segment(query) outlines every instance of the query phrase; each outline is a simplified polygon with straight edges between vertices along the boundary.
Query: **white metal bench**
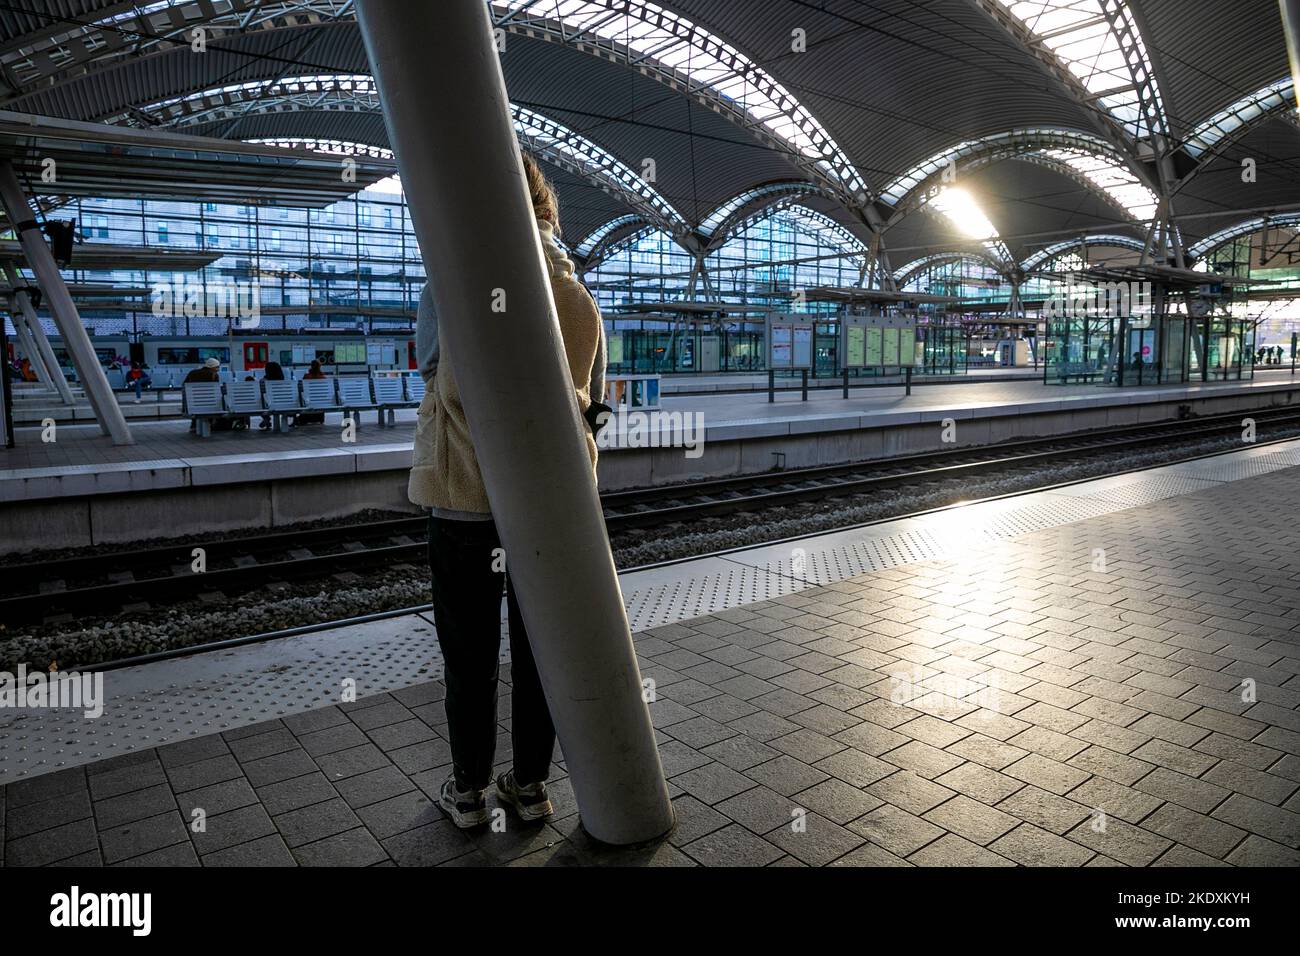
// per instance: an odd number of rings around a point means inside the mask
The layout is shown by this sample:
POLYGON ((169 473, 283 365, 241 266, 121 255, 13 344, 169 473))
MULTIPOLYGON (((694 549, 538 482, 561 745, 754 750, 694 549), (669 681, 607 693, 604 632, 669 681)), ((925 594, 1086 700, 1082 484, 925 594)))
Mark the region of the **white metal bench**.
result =
POLYGON ((227 410, 232 416, 240 418, 247 422, 251 416, 263 412, 264 408, 260 383, 253 381, 241 381, 225 384, 225 405, 227 410))
MULTIPOLYGON (((358 426, 360 426, 360 411, 375 408, 377 404, 372 400, 369 379, 361 376, 347 376, 337 378, 338 402, 344 411, 344 418, 352 417, 358 426)), ((383 425, 383 411, 379 410, 379 424, 383 425)))
POLYGON ((223 406, 221 384, 213 382, 195 382, 185 384, 183 388, 183 399, 184 413, 194 419, 196 433, 201 437, 207 437, 211 432, 211 419, 225 417, 226 412, 223 406))
POLYGON ((375 403, 379 412, 379 422, 381 426, 386 424, 392 426, 395 422, 395 410, 400 407, 408 407, 409 403, 405 398, 402 378, 389 375, 375 375, 373 379, 373 387, 375 403))
POLYGON ((271 414, 273 431, 284 432, 284 419, 299 412, 303 409, 299 395, 299 383, 291 380, 263 380, 262 384, 266 410, 271 414))

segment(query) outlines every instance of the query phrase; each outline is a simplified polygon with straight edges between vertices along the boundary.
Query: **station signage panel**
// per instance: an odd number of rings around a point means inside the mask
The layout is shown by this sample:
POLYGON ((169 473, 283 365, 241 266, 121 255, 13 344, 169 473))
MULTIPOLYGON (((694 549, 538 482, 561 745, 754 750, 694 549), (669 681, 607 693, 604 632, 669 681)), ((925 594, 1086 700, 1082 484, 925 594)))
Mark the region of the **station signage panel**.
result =
POLYGON ((773 314, 768 318, 767 354, 768 368, 775 370, 791 370, 812 369, 813 363, 814 317, 807 315, 785 314, 773 314))
POLYGON ((847 369, 903 367, 917 364, 916 355, 916 320, 914 316, 856 315, 844 315, 839 317, 841 344, 842 367, 847 369))

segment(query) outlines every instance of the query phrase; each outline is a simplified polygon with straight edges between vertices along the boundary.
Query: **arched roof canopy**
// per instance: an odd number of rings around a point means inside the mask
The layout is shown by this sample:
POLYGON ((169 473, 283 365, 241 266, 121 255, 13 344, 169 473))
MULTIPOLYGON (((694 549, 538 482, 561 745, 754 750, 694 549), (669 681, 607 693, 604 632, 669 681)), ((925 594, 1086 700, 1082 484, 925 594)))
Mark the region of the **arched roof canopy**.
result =
POLYGON ((1161 150, 1169 135, 1169 125, 1157 76, 1132 4, 1124 0, 972 0, 1006 31, 1031 50, 1068 95, 1091 110, 1100 133, 1125 157, 1135 175, 1145 179, 1137 143, 1146 142, 1152 149, 1161 150))
POLYGON ((709 247, 715 247, 723 242, 736 231, 738 225, 783 199, 793 197, 801 199, 812 196, 819 196, 834 200, 833 196, 825 188, 809 182, 799 181, 781 181, 756 186, 742 192, 719 205, 703 219, 697 228, 699 233, 707 238, 709 247))
POLYGON ((1195 159, 1196 163, 1178 182, 1174 189, 1179 190, 1198 174, 1207 168, 1230 147, 1262 124, 1277 119, 1285 121, 1300 129, 1300 118, 1297 114, 1296 89, 1292 78, 1287 76, 1241 97, 1196 125, 1180 145, 1184 152, 1195 159))
MULTIPOLYGON (((184 127, 271 113, 294 113, 304 110, 378 113, 381 108, 372 77, 357 74, 297 76, 247 82, 198 91, 179 97, 137 106, 107 119, 122 125, 184 127)), ((594 141, 539 113, 516 104, 510 104, 516 131, 524 147, 572 174, 581 177, 626 203, 644 218, 680 238, 689 234, 689 226, 679 212, 637 173, 594 141)))
POLYGON ((1142 253, 1145 249, 1144 242, 1133 237, 1114 234, 1096 234, 1054 243, 1045 247, 1022 261, 1020 267, 1024 272, 1029 273, 1041 268, 1062 255, 1066 255, 1082 246, 1095 247, 1124 248, 1142 253))
MULTIPOLYGON (((833 193, 847 207, 869 217, 870 188, 848 157, 810 110, 771 74, 726 39, 648 0, 486 0, 496 27, 504 33, 559 43, 610 62, 623 64, 691 98, 783 153, 801 172, 833 193)), ((11 102, 36 89, 47 90, 129 63, 187 48, 198 30, 207 45, 271 31, 353 21, 351 0, 223 0, 219 3, 195 3, 190 0, 157 0, 146 5, 117 3, 70 25, 65 18, 27 36, 23 45, 0 51, 0 62, 17 80, 13 93, 0 102, 11 102)))
POLYGON ((333 139, 309 137, 286 136, 280 137, 249 138, 243 141, 254 144, 278 146, 290 148, 303 148, 335 155, 365 155, 373 158, 392 159, 394 154, 390 148, 365 143, 333 139))
POLYGON ((882 190, 881 201, 894 207, 888 222, 893 223, 923 205, 946 184, 973 170, 1009 159, 1017 159, 1039 163, 1063 173, 1109 201, 1128 217, 1148 220, 1156 208, 1157 198, 1127 167, 1122 157, 1101 138, 1075 130, 1038 128, 1011 131, 959 143, 929 158, 898 177, 882 190))
POLYGON ((710 247, 710 251, 715 251, 723 245, 726 240, 741 235, 754 226, 781 213, 788 212, 792 214, 788 221, 799 232, 837 246, 852 257, 865 256, 868 250, 862 240, 846 227, 829 216, 805 204, 806 195, 795 194, 779 197, 750 211, 747 215, 735 220, 725 237, 710 247))
POLYGON ((931 266, 955 262, 969 261, 999 273, 1003 272, 1004 266, 989 255, 971 252, 956 251, 930 254, 908 262, 894 271, 893 276, 895 282, 900 289, 923 270, 931 266))
POLYGON ((574 251, 588 261, 598 261, 611 245, 631 234, 640 232, 654 227, 638 214, 627 214, 608 221, 595 228, 575 244, 574 251))
POLYGON ((1300 228, 1300 213, 1289 213, 1270 217, 1254 217, 1226 227, 1201 239, 1188 249, 1188 256, 1194 260, 1202 259, 1233 240, 1259 232, 1267 228, 1276 226, 1292 228, 1300 228))

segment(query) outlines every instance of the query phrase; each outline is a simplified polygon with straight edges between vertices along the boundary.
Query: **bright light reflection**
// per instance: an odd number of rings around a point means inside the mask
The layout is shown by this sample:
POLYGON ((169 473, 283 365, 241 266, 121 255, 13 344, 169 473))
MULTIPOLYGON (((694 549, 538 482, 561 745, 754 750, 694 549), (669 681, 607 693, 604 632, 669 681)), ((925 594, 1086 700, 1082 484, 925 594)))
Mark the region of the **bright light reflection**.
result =
POLYGON ((982 241, 998 237, 998 232, 991 222, 983 213, 974 199, 964 189, 953 187, 945 187, 939 194, 930 200, 930 205, 944 214, 959 231, 971 238, 982 241))

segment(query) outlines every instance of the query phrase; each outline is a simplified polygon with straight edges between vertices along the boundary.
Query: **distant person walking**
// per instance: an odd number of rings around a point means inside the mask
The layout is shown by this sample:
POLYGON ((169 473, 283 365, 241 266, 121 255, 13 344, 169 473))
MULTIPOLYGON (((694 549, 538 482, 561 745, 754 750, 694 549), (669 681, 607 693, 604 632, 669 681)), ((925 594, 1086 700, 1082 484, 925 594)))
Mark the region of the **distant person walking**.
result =
MULTIPOLYGON (((445 663, 446 709, 454 770, 441 787, 439 805, 457 827, 467 828, 487 823, 486 791, 492 781, 496 745, 501 596, 504 585, 507 598, 512 687, 512 768, 496 777, 497 796, 526 820, 539 820, 553 812, 546 785, 555 742, 554 728, 498 536, 444 341, 439 338, 430 285, 425 285, 417 315, 417 347, 420 371, 429 386, 418 413, 413 465, 408 491, 411 502, 431 508, 428 549, 437 635, 445 663)), ((605 357, 603 323, 593 299, 574 275, 574 267, 556 241, 559 219, 556 195, 532 157, 524 155, 523 161, 578 406, 591 419, 593 402, 603 399, 605 357)), ((588 434, 588 450, 594 470, 597 454, 594 434, 588 434)))

